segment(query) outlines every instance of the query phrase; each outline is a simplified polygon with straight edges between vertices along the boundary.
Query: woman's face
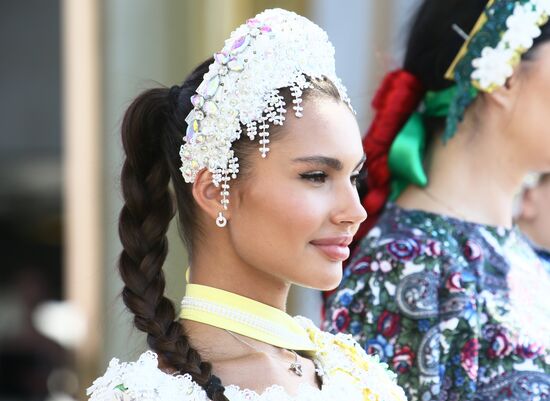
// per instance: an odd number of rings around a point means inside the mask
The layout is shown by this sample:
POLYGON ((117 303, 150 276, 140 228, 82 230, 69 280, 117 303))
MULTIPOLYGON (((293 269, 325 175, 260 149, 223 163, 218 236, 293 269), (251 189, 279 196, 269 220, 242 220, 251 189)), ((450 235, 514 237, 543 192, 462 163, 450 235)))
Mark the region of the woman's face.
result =
POLYGON ((511 122, 513 129, 516 149, 521 151, 526 166, 532 171, 548 171, 550 167, 550 125, 547 121, 550 114, 550 41, 542 44, 534 51, 532 59, 521 62, 520 74, 521 86, 518 92, 518 97, 513 109, 511 122))
POLYGON ((348 246, 359 225, 366 217, 366 213, 360 203, 355 184, 356 177, 364 160, 360 134, 355 118, 352 113, 344 103, 330 99, 306 99, 302 118, 296 118, 290 109, 287 114, 282 136, 270 144, 270 151, 264 160, 257 151, 250 161, 250 173, 231 188, 230 219, 227 228, 236 254, 247 265, 283 282, 321 289, 332 289, 341 281, 342 263, 349 255, 348 246))
POLYGON ((527 189, 523 195, 521 211, 519 218, 519 226, 536 245, 550 250, 550 209, 548 205, 550 202, 550 172, 543 175, 539 183, 534 187, 527 189))

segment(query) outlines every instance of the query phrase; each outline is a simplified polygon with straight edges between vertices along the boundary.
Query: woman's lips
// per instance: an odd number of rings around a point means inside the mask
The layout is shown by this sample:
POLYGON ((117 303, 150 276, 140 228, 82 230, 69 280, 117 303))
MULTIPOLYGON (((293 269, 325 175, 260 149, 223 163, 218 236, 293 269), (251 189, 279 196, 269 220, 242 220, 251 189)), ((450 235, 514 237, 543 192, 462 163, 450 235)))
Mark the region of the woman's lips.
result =
POLYGON ((352 240, 352 236, 345 236, 341 237, 327 238, 311 241, 310 243, 323 253, 326 257, 332 261, 343 261, 347 259, 350 255, 350 251, 348 246, 352 240))

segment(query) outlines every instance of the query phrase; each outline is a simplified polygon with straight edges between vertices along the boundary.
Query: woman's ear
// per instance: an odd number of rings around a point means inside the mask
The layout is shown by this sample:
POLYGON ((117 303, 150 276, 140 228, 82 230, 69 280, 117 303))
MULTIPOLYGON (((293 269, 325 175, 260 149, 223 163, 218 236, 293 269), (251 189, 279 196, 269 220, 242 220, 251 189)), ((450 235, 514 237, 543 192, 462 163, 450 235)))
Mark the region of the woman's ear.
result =
POLYGON ((486 99, 507 113, 512 111, 517 101, 522 82, 520 67, 517 67, 511 77, 508 78, 503 86, 497 88, 489 93, 485 93, 486 99))
POLYGON ((224 209, 221 203, 221 187, 216 187, 212 181, 212 173, 205 168, 198 172, 198 173, 193 184, 192 191, 194 199, 200 208, 214 221, 217 217, 221 211, 228 220, 229 217, 229 210, 224 210, 224 209))

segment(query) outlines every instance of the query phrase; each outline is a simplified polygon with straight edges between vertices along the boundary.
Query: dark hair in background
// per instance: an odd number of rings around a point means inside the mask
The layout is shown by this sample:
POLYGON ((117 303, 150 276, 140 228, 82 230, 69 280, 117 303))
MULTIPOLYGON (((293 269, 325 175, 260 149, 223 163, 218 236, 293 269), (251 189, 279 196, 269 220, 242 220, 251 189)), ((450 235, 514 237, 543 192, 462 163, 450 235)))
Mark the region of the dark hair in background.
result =
POLYGON ((416 76, 422 83, 426 90, 440 90, 452 85, 452 82, 444 78, 444 74, 457 54, 464 41, 462 37, 451 28, 454 23, 468 34, 486 6, 487 0, 448 0, 444 1, 430 0, 424 0, 420 6, 411 24, 409 36, 406 45, 406 51, 403 65, 404 69, 416 76))
MULTIPOLYGON (((407 43, 403 69, 417 76, 426 91, 437 91, 452 86, 453 82, 444 77, 445 73, 451 64, 465 40, 451 27, 455 24, 468 34, 487 5, 487 0, 427 0, 423 1, 412 22, 407 43)), ((534 40, 532 48, 523 55, 522 59, 531 59, 539 44, 550 40, 550 24, 548 23, 541 28, 542 34, 534 40)), ((435 118, 425 119, 429 135, 444 129, 445 117, 435 118)))
MULTIPOLYGON (((149 347, 158 354, 162 361, 182 374, 188 374, 207 391, 208 397, 217 401, 226 400, 220 380, 211 373, 211 364, 202 360, 197 350, 192 348, 181 323, 177 321, 176 311, 172 302, 164 296, 165 280, 162 268, 168 251, 167 230, 177 208, 182 237, 190 254, 201 232, 196 220, 197 206, 191 192, 192 185, 185 182, 179 169, 181 163, 179 153, 187 127, 185 119, 192 108, 190 98, 195 92, 213 59, 209 59, 197 67, 180 87, 150 89, 138 96, 127 110, 122 123, 122 140, 126 158, 122 169, 121 184, 125 203, 120 213, 119 233, 123 248, 119 262, 119 271, 125 284, 122 295, 125 304, 134 315, 134 325, 146 334, 149 347), (176 203, 169 187, 170 181, 173 185, 176 203)), ((233 146, 240 163, 239 179, 245 176, 248 168, 247 161, 253 152, 258 152, 258 144, 243 135, 243 139, 235 142, 233 146)), ((339 92, 329 80, 311 80, 312 88, 304 90, 303 99, 321 96, 340 100, 339 92)), ((288 88, 281 90, 291 113, 292 100, 288 88)), ((270 140, 276 140, 282 132, 271 127, 270 140)))
MULTIPOLYGON (((377 111, 363 143, 368 158, 359 181, 359 194, 369 215, 359 230, 355 240, 360 240, 376 222, 386 203, 390 190, 390 173, 387 164, 387 156, 392 143, 398 132, 418 106, 426 91, 437 91, 452 86, 453 82, 446 79, 444 75, 464 43, 464 39, 453 29, 453 23, 468 34, 487 5, 487 0, 423 0, 420 5, 411 22, 402 70, 395 71, 388 74, 380 86, 373 100, 373 107, 377 111)), ((445 128, 445 117, 423 117, 428 135, 428 141, 445 128)), ((535 39, 533 47, 523 56, 524 60, 530 60, 540 44, 550 40, 550 22, 541 28, 543 34, 535 39)))

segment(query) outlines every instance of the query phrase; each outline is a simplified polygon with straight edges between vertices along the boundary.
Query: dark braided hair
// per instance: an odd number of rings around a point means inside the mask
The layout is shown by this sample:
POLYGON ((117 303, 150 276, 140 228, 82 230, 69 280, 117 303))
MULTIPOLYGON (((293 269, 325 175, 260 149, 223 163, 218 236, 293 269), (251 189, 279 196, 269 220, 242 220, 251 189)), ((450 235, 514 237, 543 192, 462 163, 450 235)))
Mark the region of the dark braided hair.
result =
MULTIPOLYGON (((122 124, 122 141, 126 157, 122 170, 121 185, 125 203, 120 213, 119 232, 123 248, 119 261, 120 274, 125 284, 122 294, 123 302, 135 316, 134 323, 137 328, 147 334, 147 342, 150 348, 157 353, 164 363, 182 374, 189 374, 195 382, 204 388, 209 398, 215 401, 225 401, 224 388, 220 379, 213 375, 211 364, 202 360, 200 354, 191 346, 182 324, 178 321, 174 304, 164 295, 165 279, 162 268, 168 251, 167 230, 177 208, 182 236, 191 258, 197 236, 202 234, 196 219, 197 206, 193 197, 190 184, 186 184, 179 169, 181 163, 179 153, 187 126, 184 120, 193 107, 189 99, 195 92, 213 59, 209 59, 196 68, 180 87, 149 89, 135 99, 126 112, 122 124), (169 186, 171 181, 173 185, 176 204, 169 186)), ((313 96, 323 96, 340 100, 338 89, 327 79, 311 80, 312 87, 304 91, 303 99, 313 96)), ((233 148, 240 161, 241 168, 239 180, 248 170, 247 157, 258 149, 258 144, 245 138, 234 143, 233 148)), ((280 130, 270 129, 270 141, 277 140, 280 130)), ((280 92, 291 105, 290 91, 286 88, 280 92)))

